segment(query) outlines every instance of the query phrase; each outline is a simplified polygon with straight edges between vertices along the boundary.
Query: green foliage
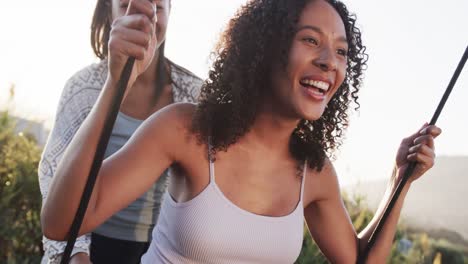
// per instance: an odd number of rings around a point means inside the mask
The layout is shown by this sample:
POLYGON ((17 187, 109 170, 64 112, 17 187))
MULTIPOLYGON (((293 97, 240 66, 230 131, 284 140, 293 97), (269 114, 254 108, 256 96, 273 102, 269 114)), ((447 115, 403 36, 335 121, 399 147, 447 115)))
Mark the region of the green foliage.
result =
MULTIPOLYGON (((397 229, 390 256, 387 263, 392 264, 398 264, 402 263, 409 264, 468 264, 468 249, 462 245, 455 245, 443 239, 437 240, 433 239, 423 232, 409 232, 404 225, 400 224, 397 229), (398 248, 399 243, 404 239, 410 241, 411 247, 408 252, 402 252, 398 248)), ((371 221, 373 214, 367 207, 364 196, 356 195, 351 198, 344 194, 343 196, 345 205, 355 228, 359 232, 371 221)), ((329 263, 326 259, 307 231, 305 231, 301 254, 295 264, 318 264, 329 263)))
MULTIPOLYGON (((366 206, 364 197, 356 195, 350 199, 347 194, 343 194, 344 202, 346 208, 350 216, 354 226, 357 232, 359 232, 366 227, 373 217, 373 214, 366 206)), ((305 233, 301 254, 295 264, 319 264, 328 263, 328 262, 321 252, 320 250, 307 231, 305 233)), ((399 255, 395 249, 395 257, 399 255)), ((400 236, 399 232, 397 236, 400 236)))
POLYGON ((455 245, 443 239, 439 240, 432 239, 425 233, 420 233, 418 234, 413 234, 411 235, 414 245, 408 254, 406 258, 406 263, 413 264, 434 264, 444 263, 457 264, 461 264, 468 263, 467 259, 468 255, 468 249, 467 249, 460 245, 455 245))
POLYGON ((15 133, 13 127, 13 123, 7 112, 2 112, 0 116, 0 215, 1 222, 0 229, 0 263, 39 263, 42 255, 41 241, 40 218, 41 197, 38 186, 37 168, 40 157, 40 150, 34 140, 30 137, 15 133))
POLYGON ((307 227, 306 225, 304 228, 305 229, 304 238, 300 255, 296 262, 296 264, 324 264, 328 263, 327 259, 324 257, 317 245, 313 240, 309 234, 307 227))

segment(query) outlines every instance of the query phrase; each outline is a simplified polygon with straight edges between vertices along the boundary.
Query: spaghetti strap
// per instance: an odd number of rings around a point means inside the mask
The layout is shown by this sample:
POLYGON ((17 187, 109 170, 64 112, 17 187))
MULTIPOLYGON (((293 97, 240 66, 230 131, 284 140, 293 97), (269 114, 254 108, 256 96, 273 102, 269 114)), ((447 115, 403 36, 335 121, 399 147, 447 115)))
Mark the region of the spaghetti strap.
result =
POLYGON ((212 148, 211 144, 211 140, 209 140, 208 143, 208 152, 209 170, 210 182, 209 184, 215 183, 214 168, 214 163, 211 155, 212 151, 211 153, 212 148))
POLYGON ((210 184, 213 183, 215 183, 214 168, 214 163, 210 158, 209 163, 209 168, 210 180, 210 184))
POLYGON ((303 172, 302 179, 301 187, 300 198, 300 202, 304 201, 303 200, 304 187, 305 183, 305 179, 307 174, 307 169, 308 165, 307 158, 304 162, 303 172))

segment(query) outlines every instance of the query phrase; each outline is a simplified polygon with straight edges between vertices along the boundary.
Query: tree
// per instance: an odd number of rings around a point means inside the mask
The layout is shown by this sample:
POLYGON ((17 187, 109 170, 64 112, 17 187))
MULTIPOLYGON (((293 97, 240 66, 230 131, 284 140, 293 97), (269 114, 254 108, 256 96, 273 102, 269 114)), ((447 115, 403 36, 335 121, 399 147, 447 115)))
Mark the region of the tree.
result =
POLYGON ((14 123, 7 112, 0 113, 0 223, 0 263, 39 263, 42 255, 40 220, 41 197, 38 185, 37 169, 40 156, 40 150, 36 142, 32 137, 19 133, 14 133, 14 123))

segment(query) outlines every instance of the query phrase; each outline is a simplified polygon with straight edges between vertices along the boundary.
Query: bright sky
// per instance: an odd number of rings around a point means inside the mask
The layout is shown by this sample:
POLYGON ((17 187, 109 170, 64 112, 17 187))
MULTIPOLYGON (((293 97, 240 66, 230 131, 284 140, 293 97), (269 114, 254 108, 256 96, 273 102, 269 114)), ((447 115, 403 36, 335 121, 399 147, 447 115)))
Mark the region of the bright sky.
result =
MULTIPOLYGON (((354 115, 345 145, 341 148, 336 165, 342 183, 359 180, 375 179, 389 176, 395 153, 401 139, 416 130, 431 117, 468 43, 468 15, 468 0, 411 0, 376 1, 368 0, 345 0, 352 12, 356 13, 370 57, 369 65, 360 101, 362 106, 359 114, 354 115)), ((51 125, 61 91, 65 82, 73 73, 89 64, 97 61, 92 52, 89 42, 89 28, 95 0, 72 0, 14 1, 0 0, 2 11, 0 18, 0 31, 2 38, 0 49, 0 108, 5 108, 10 84, 16 84, 15 102, 9 106, 15 112, 24 116, 46 121, 51 125)), ((169 58, 205 78, 209 64, 208 57, 216 40, 229 18, 245 0, 174 0, 169 28, 166 53, 169 58)), ((437 155, 468 155, 468 141, 465 137, 468 126, 468 64, 462 74, 437 124, 444 129, 444 133, 437 141, 437 155)))

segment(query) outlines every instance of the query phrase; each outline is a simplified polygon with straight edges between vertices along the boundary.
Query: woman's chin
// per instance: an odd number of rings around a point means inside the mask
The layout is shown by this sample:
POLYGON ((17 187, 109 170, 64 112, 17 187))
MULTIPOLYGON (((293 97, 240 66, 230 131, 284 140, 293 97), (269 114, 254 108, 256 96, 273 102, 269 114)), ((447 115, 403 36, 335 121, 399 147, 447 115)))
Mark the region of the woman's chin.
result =
POLYGON ((309 121, 314 121, 320 119, 323 114, 325 109, 324 107, 319 107, 321 108, 314 109, 310 109, 307 111, 303 112, 302 119, 311 120, 309 121))

